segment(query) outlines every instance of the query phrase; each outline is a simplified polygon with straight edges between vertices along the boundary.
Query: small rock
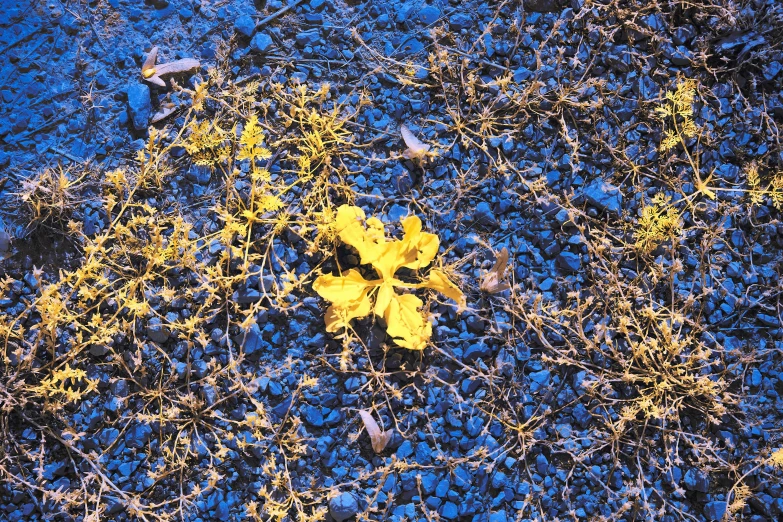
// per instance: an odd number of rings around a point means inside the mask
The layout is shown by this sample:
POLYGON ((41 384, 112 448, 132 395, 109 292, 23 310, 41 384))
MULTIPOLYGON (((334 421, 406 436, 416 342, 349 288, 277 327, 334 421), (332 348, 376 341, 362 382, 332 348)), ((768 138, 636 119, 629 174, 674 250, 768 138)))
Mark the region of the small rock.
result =
POLYGON ((549 465, 548 460, 544 454, 539 454, 536 458, 536 470, 538 474, 544 476, 548 473, 549 465))
POLYGON ((490 514, 489 518, 489 522, 507 522, 508 518, 505 510, 500 510, 500 511, 490 514))
POLYGON ((477 343, 470 346, 464 351, 463 356, 464 361, 472 361, 479 358, 487 359, 491 355, 491 351, 489 347, 485 344, 481 343, 477 343))
POLYGON ((777 328, 780 324, 777 318, 771 315, 759 313, 756 318, 765 326, 773 328, 777 328))
POLYGON ((684 480, 685 486, 688 490, 706 493, 708 492, 710 483, 709 478, 704 472, 695 468, 690 468, 685 474, 684 480))
POLYGON ((251 41, 250 45, 252 50, 261 53, 266 53, 273 47, 274 43, 270 35, 264 32, 262 32, 255 35, 251 41))
POLYGON ((490 226, 496 224, 496 219, 492 210, 491 206, 486 202, 480 202, 476 207, 474 215, 474 219, 480 224, 486 226, 490 226))
POLYGON ((469 14, 463 13, 455 13, 450 17, 449 21, 449 25, 450 29, 454 31, 458 31, 469 28, 473 23, 472 19, 469 14))
POLYGON ((317 427, 323 426, 324 422, 324 418, 320 408, 310 405, 305 405, 302 409, 305 421, 312 426, 317 427))
POLYGON ((683 46, 678 46, 671 54, 671 62, 675 65, 683 67, 691 64, 692 60, 692 54, 690 50, 683 46))
POLYGON ((330 513, 335 522, 342 522, 355 515, 358 511, 358 503, 355 497, 350 493, 342 493, 329 501, 329 507, 330 513))
POLYGON ((407 58, 423 50, 424 48, 424 44, 416 38, 410 37, 400 44, 398 49, 390 48, 387 54, 392 55, 393 58, 407 58))
POLYGON ((751 373, 750 376, 750 385, 754 387, 757 387, 761 385, 762 381, 762 376, 761 372, 757 369, 754 368, 751 373))
POLYGON ((704 513, 708 520, 716 522, 723 520, 727 509, 726 502, 724 501, 714 501, 706 504, 704 508, 704 513))
POLYGON ((148 86, 140 83, 134 83, 129 86, 127 93, 128 99, 129 115, 135 131, 142 131, 147 129, 151 113, 151 109, 150 90, 148 86))
POLYGON ((514 72, 513 77, 513 81, 517 83, 521 82, 530 78, 533 76, 533 72, 523 66, 519 68, 514 72))
POLYGON ((228 520, 230 515, 229 506, 224 500, 219 503, 215 513, 216 518, 219 520, 228 520))
POLYGON ((249 329, 239 334, 234 338, 234 342, 242 347, 245 355, 251 361, 259 359, 264 343, 261 330, 257 323, 253 323, 249 329))
POLYGON ((504 472, 498 472, 493 475, 491 483, 492 487, 496 489, 503 489, 507 486, 508 482, 508 478, 504 472))
POLYGON ((169 339, 170 333, 169 329, 164 326, 159 318, 155 317, 150 320, 147 329, 147 337, 152 341, 158 343, 165 343, 169 339))
POLYGON ((255 30, 255 21, 251 16, 247 15, 242 15, 235 20, 234 27, 236 32, 248 38, 252 37, 253 33, 255 30))
POLYGON ((441 513, 442 517, 448 520, 453 520, 457 518, 458 514, 458 509, 456 505, 452 502, 446 502, 443 506, 441 513))
POLYGON ((441 14, 440 10, 436 6, 426 5, 419 13, 419 18, 421 22, 427 25, 430 25, 434 23, 440 18, 441 14))
POLYGON ((409 214, 409 210, 405 207, 394 203, 387 213, 389 220, 393 223, 398 223, 405 217, 409 214))
POLYGON ((574 419, 582 428, 586 427, 589 423, 591 421, 592 417, 586 407, 582 403, 578 403, 574 408, 572 414, 574 419))
POLYGON ((128 448, 133 448, 135 449, 144 448, 152 434, 152 428, 146 424, 138 424, 127 431, 125 435, 125 443, 128 448))
POLYGON ((581 260, 579 255, 569 252, 565 251, 560 253, 557 257, 556 263, 559 268, 565 272, 575 273, 579 271, 581 267, 581 260))
POLYGON ((296 34, 295 39, 298 47, 304 47, 309 45, 311 46, 319 43, 320 39, 320 32, 316 29, 311 29, 313 30, 304 31, 296 34))
POLYGON ((619 214, 622 206, 622 193, 618 187, 599 179, 594 181, 584 189, 584 195, 588 202, 600 210, 608 211, 615 214, 619 214))

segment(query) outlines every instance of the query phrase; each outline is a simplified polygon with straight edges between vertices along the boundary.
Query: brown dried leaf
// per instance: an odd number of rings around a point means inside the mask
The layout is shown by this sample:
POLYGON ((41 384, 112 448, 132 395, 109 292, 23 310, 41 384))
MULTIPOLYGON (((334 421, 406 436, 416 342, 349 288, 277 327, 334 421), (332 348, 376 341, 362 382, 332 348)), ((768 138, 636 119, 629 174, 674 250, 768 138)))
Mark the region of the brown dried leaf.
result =
POLYGON ((190 58, 186 58, 157 66, 156 70, 158 76, 180 73, 181 72, 187 72, 198 68, 200 65, 200 61, 190 58))
POLYGON ((485 275, 480 285, 481 290, 488 293, 498 293, 511 289, 510 285, 504 281, 506 277, 505 272, 508 265, 508 250, 504 247, 496 257, 496 261, 489 273, 485 275))
POLYGON ((392 435, 392 431, 391 429, 381 432, 380 428, 370 412, 363 410, 359 410, 359 413, 365 426, 366 431, 370 437, 373 450, 377 453, 381 453, 390 441, 392 435))
POLYGON ((400 128, 403 140, 408 148, 404 151, 403 155, 407 158, 413 160, 423 158, 430 149, 430 145, 425 144, 418 139, 408 128, 405 124, 402 124, 400 128))
POLYGON ((163 108, 159 111, 154 114, 151 119, 151 123, 155 123, 164 119, 176 111, 176 106, 172 106, 163 108))
POLYGON ((156 46, 151 49, 145 60, 141 70, 143 78, 149 82, 162 87, 166 87, 166 83, 160 76, 192 71, 200 66, 200 61, 190 58, 183 59, 159 65, 156 64, 158 51, 158 47, 156 46))

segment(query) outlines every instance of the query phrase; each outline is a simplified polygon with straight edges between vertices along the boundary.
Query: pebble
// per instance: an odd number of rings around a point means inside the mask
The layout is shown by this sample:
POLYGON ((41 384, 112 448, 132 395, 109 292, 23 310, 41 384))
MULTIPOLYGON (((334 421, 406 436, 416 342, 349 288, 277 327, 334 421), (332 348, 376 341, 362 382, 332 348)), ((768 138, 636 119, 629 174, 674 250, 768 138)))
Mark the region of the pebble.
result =
POLYGON ((342 522, 356 515, 359 509, 356 497, 350 493, 344 492, 329 501, 329 511, 332 518, 337 522, 342 522))
POLYGON ((133 127, 137 131, 141 131, 146 130, 149 124, 151 109, 150 90, 148 86, 140 83, 134 83, 129 86, 127 91, 129 114, 133 127))
POLYGON ((426 25, 430 25, 435 23, 439 19, 441 15, 441 11, 436 7, 431 5, 427 5, 419 11, 419 18, 422 23, 426 25))
MULTIPOLYGON (((255 30, 255 20, 249 15, 241 15, 235 20, 234 25, 236 32, 243 36, 248 38, 252 37, 255 30)), ((263 50, 258 52, 264 52, 263 50)))
POLYGON ((476 207, 474 214, 474 220, 480 224, 484 226, 491 226, 497 223, 494 213, 489 203, 482 201, 476 207))
POLYGON ((274 42, 270 35, 265 32, 260 32, 255 35, 252 39, 250 45, 252 50, 261 53, 266 53, 274 46, 274 42))
POLYGON ((691 468, 685 473, 684 482, 686 489, 703 493, 707 493, 709 490, 710 481, 707 474, 695 468, 691 468))
POLYGON ((709 522, 717 522, 723 520, 727 510, 727 505, 725 501, 714 501, 706 504, 704 508, 704 514, 709 522))
POLYGON ((559 268, 565 272, 570 273, 576 273, 580 270, 581 266, 581 261, 580 256, 571 252, 564 251, 559 254, 556 261, 559 268))
POLYGON ((618 187, 600 179, 594 181, 584 188, 583 193, 588 202, 600 210, 607 211, 614 214, 619 214, 622 208, 622 193, 618 187))

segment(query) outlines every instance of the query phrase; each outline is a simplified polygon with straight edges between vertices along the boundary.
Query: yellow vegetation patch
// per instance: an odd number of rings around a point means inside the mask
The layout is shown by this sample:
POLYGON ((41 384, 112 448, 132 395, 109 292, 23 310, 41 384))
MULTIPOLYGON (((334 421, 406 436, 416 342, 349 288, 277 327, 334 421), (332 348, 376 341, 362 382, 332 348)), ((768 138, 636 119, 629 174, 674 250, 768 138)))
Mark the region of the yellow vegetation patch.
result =
POLYGON ((433 260, 438 251, 439 239, 435 234, 423 232, 420 219, 414 215, 402 219, 404 234, 403 240, 389 240, 385 237, 384 226, 376 217, 366 219, 361 207, 342 205, 337 212, 335 224, 339 238, 359 252, 361 264, 371 264, 379 278, 366 280, 358 269, 351 269, 338 276, 327 274, 317 278, 312 286, 320 296, 332 303, 326 314, 327 331, 332 332, 348 327, 351 320, 369 315, 371 311, 376 315, 385 319, 388 333, 400 346, 411 349, 422 350, 431 336, 432 328, 425 315, 419 310, 424 304, 422 300, 413 294, 397 294, 396 288, 432 288, 455 300, 461 309, 465 304, 464 295, 445 273, 436 269, 430 270, 429 278, 419 283, 407 283, 395 277, 396 272, 402 268, 417 270, 427 267, 433 260), (371 300, 371 295, 375 296, 374 306, 371 300))

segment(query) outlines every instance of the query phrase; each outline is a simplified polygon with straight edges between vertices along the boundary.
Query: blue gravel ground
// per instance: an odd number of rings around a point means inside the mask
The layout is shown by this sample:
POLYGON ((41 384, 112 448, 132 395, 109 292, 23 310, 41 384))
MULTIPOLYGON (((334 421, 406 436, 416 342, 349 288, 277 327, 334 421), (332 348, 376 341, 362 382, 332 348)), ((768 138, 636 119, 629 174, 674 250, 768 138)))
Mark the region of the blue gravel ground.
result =
MULTIPOLYGON (((6 339, 0 379, 0 520, 150 520, 169 514, 173 520, 434 520, 488 522, 575 520, 774 521, 783 518, 783 458, 778 466, 771 455, 783 446, 783 338, 780 276, 783 247, 780 201, 772 180, 783 167, 783 5, 773 0, 689 4, 625 0, 445 1, 317 0, 269 1, 114 0, 2 1, 0 15, 0 260, 3 321, 22 316, 43 281, 53 281, 61 268, 77 266, 84 251, 66 236, 30 228, 13 208, 24 179, 48 166, 89 164, 104 173, 130 162, 145 145, 150 128, 177 127, 177 115, 152 122, 162 109, 182 100, 140 78, 141 64, 152 46, 160 46, 161 62, 194 57, 202 66, 177 81, 192 88, 218 62, 236 79, 313 85, 329 82, 333 98, 357 108, 352 143, 370 145, 344 160, 358 205, 390 226, 414 212, 440 237, 443 261, 455 265, 469 304, 461 314, 445 298, 431 304, 433 342, 422 352, 395 347, 378 323, 359 321, 360 343, 341 368, 343 345, 324 328, 325 302, 308 289, 292 312, 269 305, 248 328, 227 333, 244 350, 249 399, 241 401, 231 381, 211 378, 213 367, 230 361, 224 330, 215 322, 205 332, 206 345, 190 350, 166 320, 188 317, 190 305, 153 299, 160 315, 136 328, 140 349, 119 357, 97 344, 91 348, 87 375, 97 380, 97 394, 57 413, 11 398, 24 385, 12 378, 20 359, 6 339), (161 418, 139 416, 152 398, 141 393, 164 374, 189 394, 216 411, 234 438, 217 442, 208 430, 191 442, 187 471, 160 479, 151 471, 164 460, 165 432, 161 418), (703 131, 699 169, 718 190, 714 199, 702 194, 681 150, 661 153, 661 121, 650 114, 685 77, 699 80, 693 118, 703 131), (667 356, 692 370, 692 389, 664 391, 682 399, 675 420, 625 408, 656 383, 644 382, 667 356), (642 255, 628 255, 644 209, 659 192, 679 205, 682 236, 642 255), (261 407, 276 426, 294 422, 303 450, 285 464, 287 484, 278 484, 268 463, 286 451, 282 437, 267 445, 244 421, 261 407), (441 146, 439 157, 422 164, 401 158, 375 164, 405 149, 398 128, 405 122, 420 139, 441 146), (644 364, 630 354, 672 325, 690 344, 675 356, 661 348, 644 364), (502 248, 509 250, 511 291, 486 294, 478 286, 502 248), (357 410, 370 408, 393 437, 380 455, 374 452, 357 410), (277 500, 293 502, 275 519, 259 494, 260 489, 288 491, 277 500), (769 191, 753 202, 747 171, 755 163, 769 191), (118 489, 80 491, 90 473, 101 474, 118 489), (209 465, 220 472, 215 482, 180 477, 209 465), (457 115, 467 116, 473 142, 455 133, 457 115), (95 511, 73 508, 59 495, 70 492, 95 511), (186 503, 154 507, 197 486, 186 503), (125 494, 137 495, 153 515, 139 513, 125 494), (480 129, 485 111, 498 111, 491 129, 480 129), (451 67, 439 63, 436 50, 450 49, 451 67), (622 323, 635 310, 643 327, 622 323), (364 89, 373 103, 360 107, 358 91, 364 89), (302 386, 304 377, 317 377, 315 387, 302 386), (591 299, 579 317, 577 301, 591 299)), ((150 193, 149 201, 177 198, 183 209, 215 195, 215 176, 185 163, 174 192, 150 193)), ((69 217, 93 238, 111 224, 102 204, 76 202, 69 217)), ((302 245, 290 240, 275 246, 280 265, 300 275, 312 267, 302 245)), ((265 275, 237 288, 232 300, 250 306, 278 283, 265 275)), ((214 215, 194 213, 195 230, 206 235, 223 226, 214 215)), ((46 364, 49 350, 40 350, 35 368, 46 364)))

